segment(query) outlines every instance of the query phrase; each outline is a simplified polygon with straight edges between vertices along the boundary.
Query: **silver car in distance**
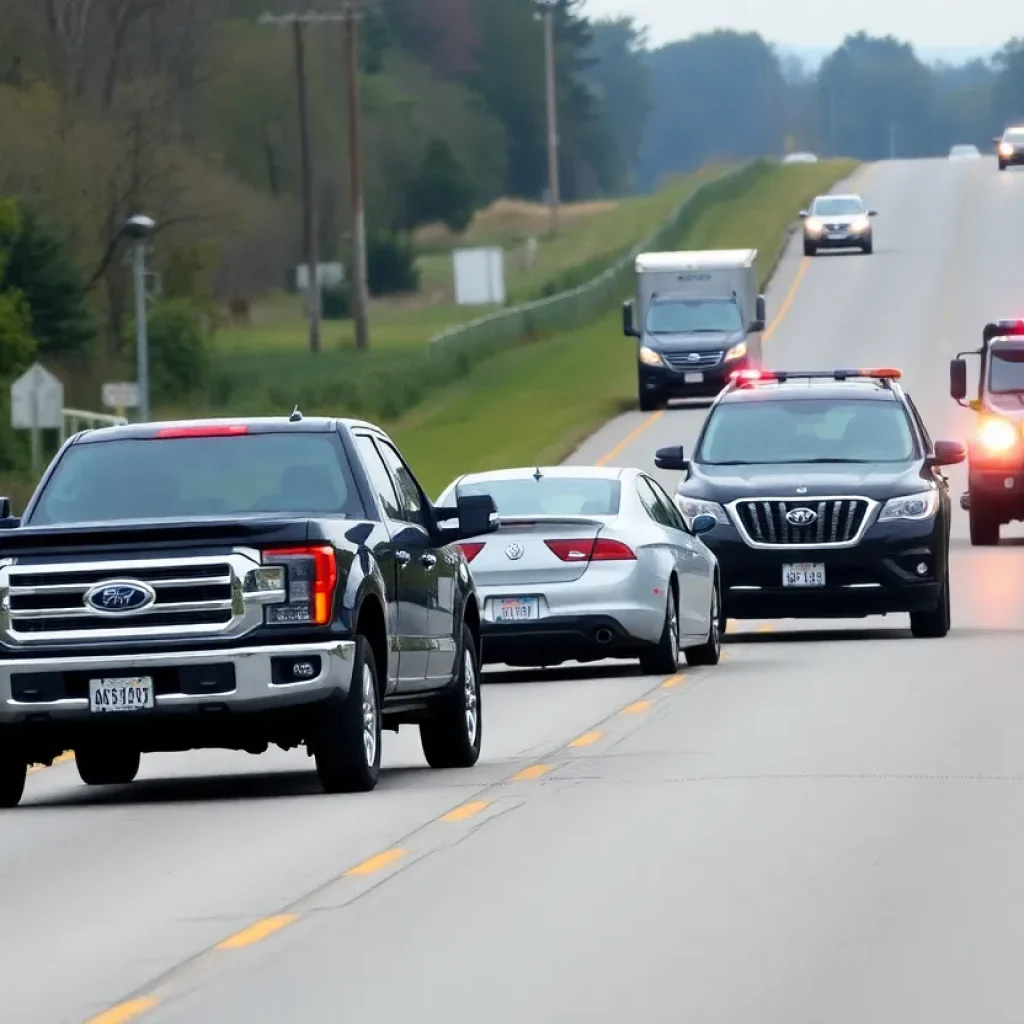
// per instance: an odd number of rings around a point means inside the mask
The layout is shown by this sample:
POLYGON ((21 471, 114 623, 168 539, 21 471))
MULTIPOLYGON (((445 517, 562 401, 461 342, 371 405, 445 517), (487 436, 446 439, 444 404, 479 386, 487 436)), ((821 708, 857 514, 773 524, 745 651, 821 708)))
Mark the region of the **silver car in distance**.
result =
POLYGON ((720 586, 717 559, 698 536, 714 526, 713 516, 697 517, 690 528, 659 483, 637 469, 562 466, 512 469, 465 475, 450 483, 438 501, 443 506, 465 495, 491 495, 497 507, 500 524, 498 532, 461 541, 482 603, 483 663, 538 668, 568 661, 593 661, 607 658, 638 659, 645 674, 674 674, 683 648, 689 665, 715 665, 720 657, 720 586))

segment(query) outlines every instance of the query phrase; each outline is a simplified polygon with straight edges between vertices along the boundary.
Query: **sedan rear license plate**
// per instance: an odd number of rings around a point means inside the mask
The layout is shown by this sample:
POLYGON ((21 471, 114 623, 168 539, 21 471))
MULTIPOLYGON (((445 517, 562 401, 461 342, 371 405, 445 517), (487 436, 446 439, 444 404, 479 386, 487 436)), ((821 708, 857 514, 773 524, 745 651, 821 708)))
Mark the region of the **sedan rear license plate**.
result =
POLYGON ((534 620, 539 619, 539 602, 537 597, 519 597, 517 598, 501 598, 493 600, 492 607, 495 622, 512 622, 534 620))
POLYGON ((782 582, 785 587, 824 587, 826 584, 825 565, 821 563, 796 563, 783 565, 782 572, 782 582))
POLYGON ((684 379, 685 383, 690 383, 694 384, 703 383, 704 379, 704 374, 700 372, 689 372, 684 374, 684 379))
POLYGON ((151 677, 132 677, 96 679, 89 680, 89 693, 90 711, 99 713, 140 711, 155 708, 155 702, 153 682, 151 677))

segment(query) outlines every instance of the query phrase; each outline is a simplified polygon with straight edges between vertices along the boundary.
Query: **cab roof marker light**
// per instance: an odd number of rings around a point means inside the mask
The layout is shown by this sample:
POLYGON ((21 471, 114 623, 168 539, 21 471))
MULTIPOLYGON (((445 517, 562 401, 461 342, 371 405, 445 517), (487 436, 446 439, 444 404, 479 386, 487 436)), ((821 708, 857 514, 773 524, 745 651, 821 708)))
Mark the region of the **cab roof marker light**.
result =
POLYGON ((249 428, 244 424, 213 424, 211 425, 196 425, 161 428, 156 433, 156 437, 161 439, 195 437, 237 436, 247 434, 249 428))

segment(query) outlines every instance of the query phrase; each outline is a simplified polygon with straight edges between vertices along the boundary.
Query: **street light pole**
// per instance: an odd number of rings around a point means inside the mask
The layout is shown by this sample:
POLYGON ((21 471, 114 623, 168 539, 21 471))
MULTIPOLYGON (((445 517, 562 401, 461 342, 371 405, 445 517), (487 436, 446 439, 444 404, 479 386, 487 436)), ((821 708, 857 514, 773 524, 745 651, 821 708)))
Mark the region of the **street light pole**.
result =
POLYGON ((133 215, 125 224, 121 232, 131 240, 132 247, 131 254, 135 311, 136 337, 136 365, 140 422, 147 422, 150 417, 150 398, 147 309, 146 262, 146 248, 148 240, 157 225, 152 219, 143 215, 133 215))
POLYGON ((361 129, 359 85, 358 26, 359 12, 355 4, 349 2, 345 9, 345 39, 347 86, 349 160, 350 210, 352 241, 351 296, 356 349, 368 349, 370 345, 368 317, 368 281, 365 214, 362 176, 361 129))

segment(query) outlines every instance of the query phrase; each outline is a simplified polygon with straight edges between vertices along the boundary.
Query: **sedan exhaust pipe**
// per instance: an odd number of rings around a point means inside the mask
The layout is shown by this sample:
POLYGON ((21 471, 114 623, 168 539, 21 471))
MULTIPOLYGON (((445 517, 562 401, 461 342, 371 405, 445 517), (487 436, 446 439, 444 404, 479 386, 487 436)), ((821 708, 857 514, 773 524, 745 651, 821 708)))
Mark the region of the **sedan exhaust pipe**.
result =
POLYGON ((599 644, 607 644, 612 640, 613 636, 612 632, 606 628, 597 629, 595 636, 596 640, 599 644))

